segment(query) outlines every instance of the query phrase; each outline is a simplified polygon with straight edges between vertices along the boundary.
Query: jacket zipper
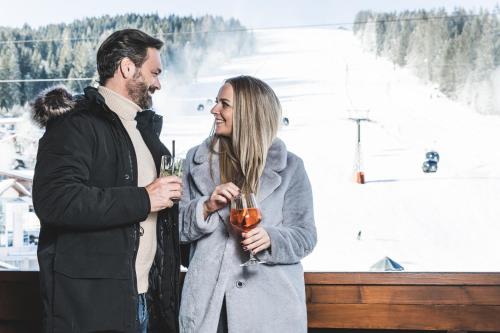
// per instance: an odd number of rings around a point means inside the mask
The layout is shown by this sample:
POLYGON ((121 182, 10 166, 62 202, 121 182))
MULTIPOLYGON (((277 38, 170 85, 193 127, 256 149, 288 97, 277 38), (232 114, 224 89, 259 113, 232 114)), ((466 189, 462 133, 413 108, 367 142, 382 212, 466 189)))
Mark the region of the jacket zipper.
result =
MULTIPOLYGON (((132 172, 131 178, 132 177, 131 181, 136 183, 138 185, 136 180, 138 175, 137 174, 137 169, 133 166, 137 164, 135 152, 133 148, 133 144, 128 133, 124 127, 121 121, 118 117, 113 111, 109 110, 113 117, 113 122, 118 124, 118 128, 119 128, 126 139, 127 143, 128 158, 129 168, 132 172)), ((134 249, 131 268, 133 280, 133 289, 136 300, 138 296, 137 279, 136 270, 135 268, 140 239, 138 235, 140 234, 140 226, 138 222, 133 225, 132 237, 132 241, 134 245, 134 249)), ((134 319, 134 323, 138 322, 134 319)), ((133 307, 137 309, 137 306, 133 307)))
MULTIPOLYGON (((137 165, 137 158, 135 154, 135 150, 133 148, 133 144, 128 133, 121 122, 121 121, 115 113, 110 110, 112 112, 114 121, 119 123, 119 127, 127 139, 128 149, 128 153, 129 166, 133 173, 132 178, 137 180, 137 169, 133 166, 137 165)), ((134 284, 135 296, 137 297, 138 293, 137 284, 137 278, 135 269, 135 265, 139 244, 140 225, 137 222, 134 226, 133 239, 135 245, 134 252, 132 270, 132 274, 134 278, 134 284)), ((174 312, 178 313, 176 309, 178 302, 178 295, 174 294, 177 292, 179 281, 174 275, 175 273, 175 268, 171 275, 170 285, 174 298, 174 304, 170 304, 173 308, 174 312)), ((162 116, 155 115, 154 119, 153 130, 157 136, 159 136, 162 122, 162 116)), ((165 223, 165 227, 163 231, 168 233, 173 232, 168 226, 168 221, 164 221, 164 219, 168 220, 168 215, 162 217, 157 225, 157 236, 162 233, 158 230, 161 223, 165 223)), ((174 257, 170 259, 170 266, 172 266, 172 260, 175 264, 176 259, 174 257)), ((160 287, 159 294, 163 294, 160 287)), ((176 324, 177 328, 178 331, 178 324, 176 324)), ((163 251, 168 250, 164 248, 163 251)), ((160 299, 164 297, 160 297, 160 299)))

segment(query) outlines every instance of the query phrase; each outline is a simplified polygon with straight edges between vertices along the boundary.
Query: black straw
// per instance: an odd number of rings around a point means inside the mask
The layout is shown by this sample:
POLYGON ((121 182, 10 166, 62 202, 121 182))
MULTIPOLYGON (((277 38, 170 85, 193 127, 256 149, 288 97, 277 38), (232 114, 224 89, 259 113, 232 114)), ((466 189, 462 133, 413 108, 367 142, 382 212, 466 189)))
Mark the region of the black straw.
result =
POLYGON ((175 140, 172 140, 172 158, 175 158, 175 140))

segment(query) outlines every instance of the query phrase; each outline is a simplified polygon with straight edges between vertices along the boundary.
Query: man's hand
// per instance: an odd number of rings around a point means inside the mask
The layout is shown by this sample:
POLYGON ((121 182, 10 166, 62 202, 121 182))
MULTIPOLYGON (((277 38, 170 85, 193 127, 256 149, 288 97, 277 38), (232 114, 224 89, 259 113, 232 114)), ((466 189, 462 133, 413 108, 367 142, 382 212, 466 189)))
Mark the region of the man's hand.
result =
POLYGON ((150 212, 157 212, 163 209, 172 207, 174 203, 173 199, 174 200, 179 200, 182 195, 182 181, 179 177, 175 176, 167 176, 158 178, 150 184, 145 187, 148 193, 151 205, 150 212))

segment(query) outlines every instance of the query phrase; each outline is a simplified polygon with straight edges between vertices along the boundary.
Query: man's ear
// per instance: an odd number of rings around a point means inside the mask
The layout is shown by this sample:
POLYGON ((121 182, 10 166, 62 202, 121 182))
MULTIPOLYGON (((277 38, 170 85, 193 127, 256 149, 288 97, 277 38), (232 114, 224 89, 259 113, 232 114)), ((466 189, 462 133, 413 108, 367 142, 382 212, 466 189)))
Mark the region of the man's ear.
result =
POLYGON ((126 57, 121 60, 119 67, 120 75, 125 79, 127 79, 132 78, 135 72, 136 67, 134 63, 127 57, 126 57))

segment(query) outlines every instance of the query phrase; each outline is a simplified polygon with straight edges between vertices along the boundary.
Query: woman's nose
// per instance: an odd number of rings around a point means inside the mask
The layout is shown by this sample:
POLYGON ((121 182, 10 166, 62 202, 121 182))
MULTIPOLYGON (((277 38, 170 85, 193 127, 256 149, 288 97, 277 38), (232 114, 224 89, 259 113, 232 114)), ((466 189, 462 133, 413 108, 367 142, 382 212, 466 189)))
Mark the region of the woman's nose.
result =
POLYGON ((218 108, 219 104, 220 103, 215 103, 211 110, 210 109, 211 114, 215 115, 220 113, 219 106, 218 108))

